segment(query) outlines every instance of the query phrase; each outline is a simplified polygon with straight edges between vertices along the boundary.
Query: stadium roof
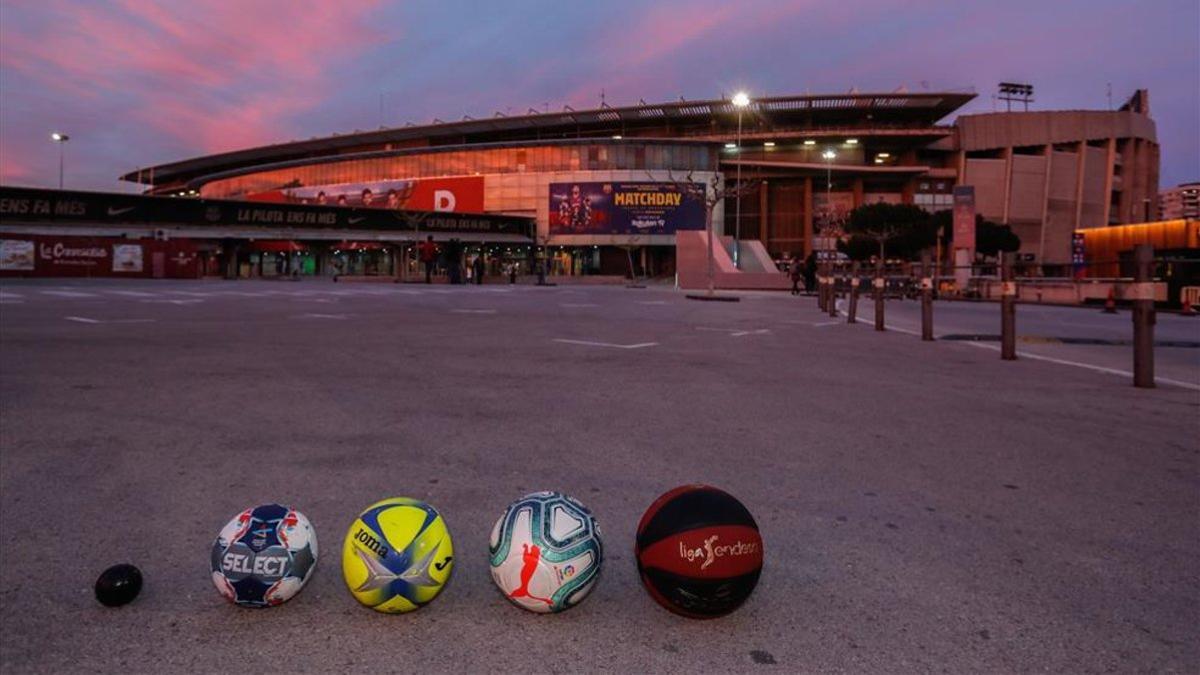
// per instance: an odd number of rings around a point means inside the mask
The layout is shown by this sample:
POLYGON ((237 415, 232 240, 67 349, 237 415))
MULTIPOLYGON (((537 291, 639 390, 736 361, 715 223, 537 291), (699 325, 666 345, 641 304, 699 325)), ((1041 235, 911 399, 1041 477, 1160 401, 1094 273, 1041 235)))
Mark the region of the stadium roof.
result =
MULTIPOLYGON (((497 112, 493 117, 404 126, 276 144, 204 156, 141 169, 121 176, 122 180, 156 185, 173 184, 216 173, 269 163, 398 148, 564 138, 606 137, 615 133, 635 138, 642 134, 663 138, 665 128, 685 139, 688 135, 710 135, 726 126, 732 129, 739 111, 728 99, 671 102, 622 107, 603 106, 595 109, 539 112, 530 108, 528 114, 509 116, 497 112)), ((931 126, 975 97, 974 92, 904 93, 893 92, 765 97, 753 100, 743 113, 748 128, 819 129, 826 125, 872 127, 931 126)))

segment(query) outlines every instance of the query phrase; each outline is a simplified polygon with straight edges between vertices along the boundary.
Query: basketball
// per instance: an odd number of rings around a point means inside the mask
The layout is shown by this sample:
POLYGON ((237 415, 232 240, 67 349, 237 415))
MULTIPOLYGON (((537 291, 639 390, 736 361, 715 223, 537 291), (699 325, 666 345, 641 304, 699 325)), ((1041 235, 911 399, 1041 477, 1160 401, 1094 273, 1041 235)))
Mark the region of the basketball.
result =
POLYGON ((451 537, 442 517, 435 508, 418 500, 406 498, 392 498, 375 503, 362 512, 349 528, 343 545, 342 564, 345 583, 352 594, 361 604, 383 613, 399 613, 413 611, 430 602, 440 593, 451 574, 453 563, 453 550, 451 537))
POLYGON ((590 511, 575 499, 558 492, 540 492, 527 495, 510 504, 494 525, 489 539, 489 557, 493 581, 505 597, 518 606, 536 613, 560 612, 578 604, 591 592, 600 574, 603 552, 600 529, 590 511))
POLYGON ((636 539, 636 557, 641 580, 653 599, 670 611, 692 618, 713 618, 733 612, 750 596, 759 579, 763 558, 763 544, 756 522, 746 507, 731 495, 719 489, 703 485, 689 485, 676 488, 662 495, 649 507, 639 522, 636 539))

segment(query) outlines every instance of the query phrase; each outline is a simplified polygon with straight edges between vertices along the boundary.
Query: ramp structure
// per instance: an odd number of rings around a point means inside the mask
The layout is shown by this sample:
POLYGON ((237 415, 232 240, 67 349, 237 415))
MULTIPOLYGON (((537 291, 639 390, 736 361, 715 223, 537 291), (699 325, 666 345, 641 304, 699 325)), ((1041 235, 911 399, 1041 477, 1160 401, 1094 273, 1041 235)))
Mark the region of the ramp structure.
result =
MULTIPOLYGON (((729 290, 785 290, 791 287, 787 275, 774 269, 774 265, 761 242, 753 240, 742 240, 741 244, 743 268, 739 270, 734 266, 731 254, 732 237, 718 237, 713 253, 713 280, 715 288, 729 290)), ((676 235, 676 256, 679 288, 691 290, 708 288, 708 239, 706 231, 679 231, 676 235)))

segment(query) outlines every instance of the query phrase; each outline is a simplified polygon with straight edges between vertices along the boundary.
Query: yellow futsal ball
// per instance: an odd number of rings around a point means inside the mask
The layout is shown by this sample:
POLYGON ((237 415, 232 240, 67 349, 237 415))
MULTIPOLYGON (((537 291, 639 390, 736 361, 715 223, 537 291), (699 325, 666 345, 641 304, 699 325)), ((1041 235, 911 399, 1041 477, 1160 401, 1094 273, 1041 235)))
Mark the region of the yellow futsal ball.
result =
POLYGON ((342 562, 343 575, 348 588, 360 603, 380 612, 395 613, 412 611, 430 602, 440 593, 451 573, 453 565, 453 550, 451 537, 443 519, 436 509, 422 501, 406 498, 391 498, 373 504, 360 514, 350 527, 343 545, 342 562))

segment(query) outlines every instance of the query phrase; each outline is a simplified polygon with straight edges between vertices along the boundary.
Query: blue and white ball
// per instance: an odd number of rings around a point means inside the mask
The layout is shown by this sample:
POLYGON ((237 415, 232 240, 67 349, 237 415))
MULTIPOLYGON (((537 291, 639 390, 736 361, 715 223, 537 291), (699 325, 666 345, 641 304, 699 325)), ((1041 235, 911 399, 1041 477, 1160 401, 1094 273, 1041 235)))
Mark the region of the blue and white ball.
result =
POLYGON ((509 600, 523 608, 538 613, 559 612, 574 606, 583 600, 594 587, 601 569, 603 550, 600 528, 590 511, 577 500, 558 492, 538 492, 525 496, 509 505, 492 530, 489 545, 491 571, 494 582, 509 600))
POLYGON ((282 604, 297 594, 308 580, 316 566, 318 551, 315 529, 304 515, 291 507, 275 504, 265 504, 242 511, 223 527, 212 547, 211 555, 212 581, 222 596, 239 605, 250 607, 267 607, 282 604))

